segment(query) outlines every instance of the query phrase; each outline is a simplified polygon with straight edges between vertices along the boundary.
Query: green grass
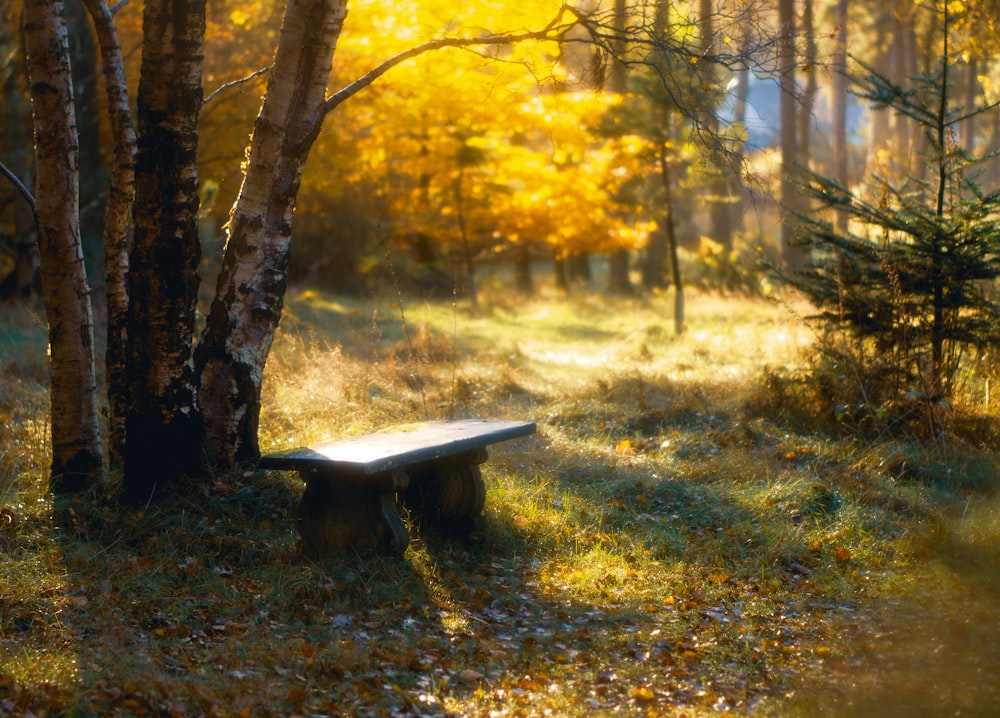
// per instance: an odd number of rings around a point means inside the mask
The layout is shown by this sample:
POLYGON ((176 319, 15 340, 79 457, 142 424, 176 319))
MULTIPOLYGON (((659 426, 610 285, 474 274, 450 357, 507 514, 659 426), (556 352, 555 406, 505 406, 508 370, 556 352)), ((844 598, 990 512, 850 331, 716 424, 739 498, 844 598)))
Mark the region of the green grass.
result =
POLYGON ((267 452, 419 419, 470 416, 535 420, 539 434, 494 448, 483 472, 488 487, 486 532, 467 542, 417 534, 403 558, 352 555, 315 565, 300 555, 291 526, 301 486, 292 474, 247 473, 236 486, 219 482, 135 511, 102 499, 53 502, 45 490, 44 330, 28 313, 4 308, 3 325, 22 328, 0 336, 17 348, 0 379, 0 701, 0 712, 75 715, 709 715, 721 710, 760 715, 987 715, 1000 701, 1000 650, 993 639, 1000 624, 1000 525, 995 460, 963 426, 991 427, 993 418, 959 409, 951 435, 933 445, 905 436, 879 440, 829 423, 804 371, 811 334, 783 309, 760 300, 691 296, 685 336, 672 335, 670 298, 616 299, 593 295, 518 302, 486 295, 480 310, 414 301, 400 308, 308 292, 291 297, 266 375, 260 441, 267 452))

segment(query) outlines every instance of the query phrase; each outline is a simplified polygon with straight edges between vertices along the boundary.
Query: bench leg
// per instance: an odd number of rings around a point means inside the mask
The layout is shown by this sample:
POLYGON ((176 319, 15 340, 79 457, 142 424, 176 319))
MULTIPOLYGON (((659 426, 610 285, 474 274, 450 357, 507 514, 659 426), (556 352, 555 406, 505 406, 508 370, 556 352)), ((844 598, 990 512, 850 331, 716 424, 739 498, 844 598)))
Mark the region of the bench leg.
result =
POLYGON ((486 492, 480 468, 489 456, 484 448, 449 459, 410 472, 410 488, 401 494, 403 504, 412 511, 419 524, 451 534, 467 534, 481 526, 486 492))
MULTIPOLYGON (((395 504, 395 490, 374 491, 369 488, 346 486, 342 483, 338 484, 335 477, 312 474, 303 474, 307 484, 299 506, 296 528, 302 539, 304 552, 315 559, 341 554, 350 550, 360 551, 385 549, 394 552, 402 553, 408 545, 409 535, 398 514, 395 504)), ((400 489, 406 485, 407 476, 401 474, 392 480, 400 489)))

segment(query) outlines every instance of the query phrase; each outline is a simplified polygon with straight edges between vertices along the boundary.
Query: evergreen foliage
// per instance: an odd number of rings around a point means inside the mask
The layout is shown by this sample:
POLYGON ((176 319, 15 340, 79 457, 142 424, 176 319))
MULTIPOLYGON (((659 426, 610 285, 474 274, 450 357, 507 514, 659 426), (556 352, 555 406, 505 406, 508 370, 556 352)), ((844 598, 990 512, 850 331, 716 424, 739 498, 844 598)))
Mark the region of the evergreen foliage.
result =
POLYGON ((921 405, 932 429, 938 430, 937 411, 953 393, 964 355, 997 344, 1000 313, 993 282, 1000 274, 1000 191, 984 192, 976 182, 976 165, 984 159, 968 155, 955 140, 958 124, 984 110, 952 108, 949 99, 948 17, 943 18, 945 40, 940 61, 931 74, 913 79, 914 88, 904 89, 870 67, 855 82, 857 95, 877 106, 888 107, 914 123, 925 137, 922 176, 874 177, 868 196, 821 175, 805 172, 802 184, 809 197, 829 212, 799 213, 798 244, 809 252, 810 262, 803 268, 782 278, 804 293, 817 308, 820 325, 840 341, 822 342, 821 351, 843 369, 848 361, 866 407, 883 411, 895 401, 921 405), (847 215, 846 231, 838 231, 832 213, 847 215))

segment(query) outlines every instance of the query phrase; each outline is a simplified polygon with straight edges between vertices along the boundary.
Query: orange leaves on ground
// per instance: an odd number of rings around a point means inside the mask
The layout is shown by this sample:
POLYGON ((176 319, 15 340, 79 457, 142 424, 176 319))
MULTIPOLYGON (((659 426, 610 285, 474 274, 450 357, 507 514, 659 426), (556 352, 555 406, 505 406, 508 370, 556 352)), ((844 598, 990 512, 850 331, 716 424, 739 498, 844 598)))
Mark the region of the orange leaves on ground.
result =
POLYGON ((648 703, 652 702, 656 699, 656 695, 652 690, 645 686, 636 686, 631 691, 631 698, 640 703, 648 703))
POLYGON ((624 439, 616 444, 616 453, 623 455, 632 455, 636 453, 636 451, 632 444, 631 439, 624 439))

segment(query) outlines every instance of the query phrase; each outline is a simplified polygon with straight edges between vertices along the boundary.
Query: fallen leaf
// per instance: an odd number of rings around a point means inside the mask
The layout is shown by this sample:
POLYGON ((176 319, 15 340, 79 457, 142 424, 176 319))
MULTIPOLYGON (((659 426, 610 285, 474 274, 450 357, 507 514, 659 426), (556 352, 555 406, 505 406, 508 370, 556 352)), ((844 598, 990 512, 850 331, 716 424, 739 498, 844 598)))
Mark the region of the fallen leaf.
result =
POLYGON ((630 455, 635 453, 635 449, 633 448, 631 440, 625 439, 616 444, 616 453, 623 455, 630 455))
POLYGON ((647 687, 643 686, 639 686, 632 689, 631 693, 631 697, 638 702, 651 702, 655 700, 655 693, 647 687))
POLYGON ((308 694, 305 688, 301 686, 295 686, 287 693, 285 700, 290 704, 298 706, 304 702, 308 696, 308 694))
POLYGON ((465 669, 458 673, 459 680, 466 683, 473 683, 481 680, 484 676, 483 674, 473 669, 465 669))
POLYGON ((143 716, 150 714, 148 708, 139 700, 132 698, 128 698, 122 701, 122 706, 134 715, 143 716))

